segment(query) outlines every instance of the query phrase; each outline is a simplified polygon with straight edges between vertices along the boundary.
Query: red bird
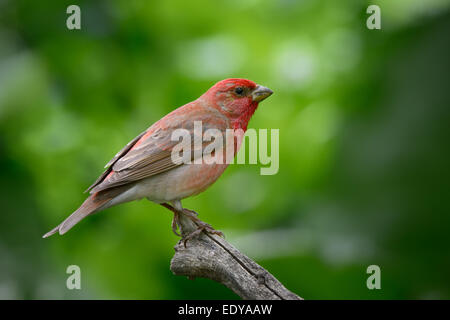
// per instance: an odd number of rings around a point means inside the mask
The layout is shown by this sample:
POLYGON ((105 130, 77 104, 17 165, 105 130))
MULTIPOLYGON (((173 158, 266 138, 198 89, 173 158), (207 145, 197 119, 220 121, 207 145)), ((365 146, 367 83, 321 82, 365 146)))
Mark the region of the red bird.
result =
MULTIPOLYGON (((225 136, 227 129, 239 129, 246 130, 249 121, 261 101, 269 96, 274 92, 247 79, 226 79, 217 83, 196 100, 176 109, 157 122, 130 142, 105 166, 106 170, 88 189, 90 195, 81 206, 59 225, 42 237, 46 238, 58 232, 62 235, 87 216, 118 204, 145 198, 162 205, 174 212, 172 227, 176 234, 177 222, 177 214, 184 214, 196 222, 200 228, 194 232, 198 234, 202 230, 213 233, 222 234, 197 218, 193 211, 184 209, 181 204, 181 199, 198 194, 208 188, 217 180, 227 167, 228 163, 182 163, 173 161, 171 156, 173 148, 180 142, 172 140, 172 133, 177 129, 186 129, 193 137, 197 134, 194 129, 194 121, 201 121, 202 130, 217 129, 225 136)), ((241 144, 243 136, 239 134, 235 139, 236 146, 233 157, 241 144)), ((203 151, 206 145, 201 144, 203 151)))

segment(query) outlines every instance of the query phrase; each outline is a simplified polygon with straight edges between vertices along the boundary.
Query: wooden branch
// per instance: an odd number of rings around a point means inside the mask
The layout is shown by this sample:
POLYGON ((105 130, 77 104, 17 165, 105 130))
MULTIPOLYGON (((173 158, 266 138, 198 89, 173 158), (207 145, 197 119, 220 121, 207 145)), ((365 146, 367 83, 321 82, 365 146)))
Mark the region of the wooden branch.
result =
MULTIPOLYGON (((301 300, 302 298, 286 289, 276 278, 255 262, 242 253, 218 235, 207 234, 203 232, 198 236, 192 239, 187 242, 185 247, 183 241, 179 241, 174 248, 175 254, 171 261, 170 269, 176 275, 181 275, 186 276, 190 279, 194 279, 197 277, 209 278, 223 284, 244 299, 263 300, 301 300)), ((179 220, 182 235, 184 236, 197 229, 197 225, 190 219, 181 213, 179 220)))

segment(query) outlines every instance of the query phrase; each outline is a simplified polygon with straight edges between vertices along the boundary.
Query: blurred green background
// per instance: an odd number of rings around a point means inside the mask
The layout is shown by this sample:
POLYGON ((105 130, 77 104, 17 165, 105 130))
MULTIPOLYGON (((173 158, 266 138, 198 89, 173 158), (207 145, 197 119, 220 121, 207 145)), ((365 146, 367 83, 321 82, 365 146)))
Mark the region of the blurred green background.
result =
POLYGON ((63 237, 40 238, 80 205, 86 195, 82 192, 99 176, 104 165, 123 145, 171 110, 197 98, 214 83, 228 77, 246 77, 273 89, 275 94, 260 106, 249 127, 280 129, 280 170, 276 176, 260 176, 260 165, 234 165, 205 193, 184 201, 184 205, 199 212, 201 218, 224 232, 230 242, 275 275, 286 287, 307 299, 450 299, 450 147, 450 20, 449 1, 396 0, 374 1, 261 0, 237 1, 76 1, 81 8, 82 30, 66 29, 66 8, 75 1, 23 1, 1 0, 0 9, 0 299, 202 299, 239 298, 223 286, 206 279, 190 280, 170 274, 169 264, 177 238, 170 229, 171 214, 163 208, 147 201, 128 203, 89 217, 63 237), (82 290, 66 290, 67 266, 75 264, 81 267, 82 290), (367 5, 378 4, 381 8, 382 30, 366 29, 367 5), (381 290, 366 289, 366 268, 373 263, 381 267, 381 290))

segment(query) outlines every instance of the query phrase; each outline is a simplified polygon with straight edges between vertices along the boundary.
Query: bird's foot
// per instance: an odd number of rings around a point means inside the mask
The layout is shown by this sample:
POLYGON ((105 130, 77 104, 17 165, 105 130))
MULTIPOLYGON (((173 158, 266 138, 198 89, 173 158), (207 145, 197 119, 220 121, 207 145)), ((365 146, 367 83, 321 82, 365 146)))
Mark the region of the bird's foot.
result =
POLYGON ((188 209, 183 209, 182 212, 183 214, 192 220, 197 227, 197 229, 187 235, 183 236, 182 239, 183 243, 186 248, 186 242, 198 236, 203 232, 205 232, 211 234, 215 234, 224 237, 224 234, 220 231, 215 229, 209 224, 204 222, 197 217, 198 215, 196 212, 188 209))
POLYGON ((183 236, 181 240, 183 241, 184 247, 186 247, 187 242, 192 239, 199 236, 202 232, 207 232, 205 233, 220 235, 218 236, 224 237, 224 234, 220 231, 215 229, 210 225, 204 222, 201 223, 203 224, 197 224, 197 229, 187 235, 183 236))
POLYGON ((198 218, 198 213, 192 210, 186 209, 178 210, 171 205, 167 203, 160 204, 173 212, 174 216, 171 224, 172 230, 174 234, 181 237, 185 247, 187 242, 188 241, 198 236, 203 232, 211 234, 215 234, 224 237, 224 235, 222 232, 215 229, 209 224, 204 222, 198 218), (197 226, 196 230, 186 235, 183 233, 180 221, 180 213, 191 219, 193 223, 197 226), (178 227, 180 229, 182 236, 177 231, 178 227))
POLYGON ((198 213, 196 211, 184 208, 183 208, 182 212, 186 215, 190 217, 193 216, 198 217, 198 213))

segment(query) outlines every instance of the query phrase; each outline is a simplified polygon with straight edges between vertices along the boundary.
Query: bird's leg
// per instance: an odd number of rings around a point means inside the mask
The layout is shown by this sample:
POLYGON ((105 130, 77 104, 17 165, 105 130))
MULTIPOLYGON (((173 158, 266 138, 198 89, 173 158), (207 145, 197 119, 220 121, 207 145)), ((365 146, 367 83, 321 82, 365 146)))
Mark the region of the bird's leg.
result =
POLYGON ((215 229, 210 225, 204 222, 197 217, 199 215, 195 211, 183 208, 180 200, 176 201, 173 201, 173 205, 166 203, 162 203, 161 205, 172 211, 174 214, 174 218, 172 222, 172 229, 175 234, 181 236, 176 232, 177 226, 179 226, 184 244, 186 246, 187 241, 192 239, 197 236, 203 231, 207 233, 214 234, 224 237, 223 233, 215 229), (197 229, 187 235, 183 235, 182 229, 179 219, 179 214, 182 214, 189 218, 197 227, 197 229))
POLYGON ((168 209, 172 211, 174 215, 172 220, 171 227, 172 225, 172 230, 174 234, 181 237, 181 235, 177 232, 177 228, 179 227, 181 232, 181 226, 179 222, 179 211, 169 204, 167 203, 161 203, 161 205, 168 209))

